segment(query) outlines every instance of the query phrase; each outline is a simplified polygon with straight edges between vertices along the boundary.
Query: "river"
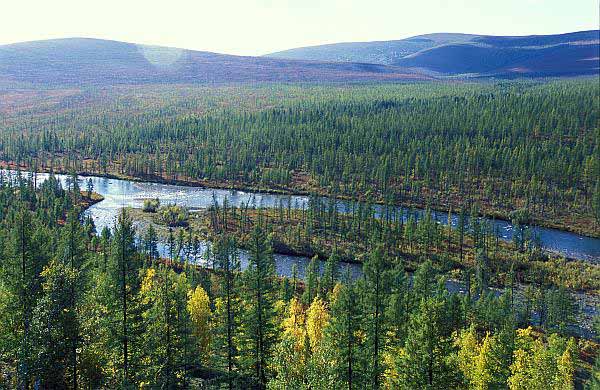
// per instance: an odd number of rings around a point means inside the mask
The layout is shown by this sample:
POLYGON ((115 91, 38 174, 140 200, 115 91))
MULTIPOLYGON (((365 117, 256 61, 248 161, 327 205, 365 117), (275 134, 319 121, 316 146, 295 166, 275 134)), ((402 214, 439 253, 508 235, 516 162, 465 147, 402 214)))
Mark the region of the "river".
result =
MULTIPOLYGON (((226 197, 230 205, 239 206, 248 204, 260 207, 277 207, 282 200, 287 204, 289 196, 245 191, 232 191, 228 190, 133 181, 93 176, 80 176, 80 187, 85 190, 88 178, 92 180, 94 191, 102 195, 105 199, 87 209, 86 214, 91 215, 98 231, 106 226, 112 228, 119 210, 123 207, 142 208, 144 198, 159 198, 163 204, 174 203, 186 206, 192 211, 209 207, 215 200, 221 204, 226 197)), ((578 234, 549 228, 533 227, 539 236, 543 248, 569 257, 600 264, 600 239, 583 236, 578 234)), ((585 337, 591 337, 589 324, 597 311, 598 301, 597 297, 586 294, 575 294, 579 309, 579 323, 585 325, 575 326, 575 332, 585 337)), ((303 257, 275 254, 276 274, 290 277, 295 264, 298 270, 298 277, 303 278, 309 260, 303 257)), ((501 220, 489 220, 502 239, 511 240, 513 227, 509 222, 501 220)), ((359 277, 362 273, 361 265, 346 263, 341 266, 340 273, 344 273, 348 268, 354 278, 359 277)), ((291 196, 291 207, 306 207, 309 200, 307 196, 291 196)), ((463 292, 464 288, 459 281, 447 280, 446 285, 450 292, 463 292)), ((448 213, 433 213, 433 217, 442 224, 447 224, 448 213)), ((246 251, 240 251, 241 268, 246 268, 249 259, 246 251)), ((335 201, 339 211, 345 211, 349 206, 346 202, 335 201)), ((38 183, 48 178, 48 173, 38 173, 36 179, 38 183)), ((374 205, 376 214, 381 216, 385 211, 384 206, 374 205)), ((410 210, 397 206, 396 211, 407 217, 410 210)), ((163 255, 168 252, 165 244, 159 244, 159 250, 163 255)), ((452 214, 452 224, 456 225, 459 216, 452 214)), ((67 175, 55 175, 64 184, 67 175)), ((423 210, 416 210, 417 216, 422 216, 423 210)), ((16 173, 4 170, 3 175, 16 173)), ((493 290, 496 294, 500 294, 501 290, 493 290)), ((203 250, 209 244, 203 243, 203 250)))
MULTIPOLYGON (((149 198, 159 198, 162 204, 175 203, 186 206, 191 210, 206 208, 213 204, 214 199, 221 204, 226 197, 232 206, 241 206, 249 203, 258 207, 276 207, 283 201, 285 205, 290 197, 286 195, 196 187, 124 180, 91 176, 94 191, 102 195, 105 199, 89 208, 87 212, 92 216, 99 232, 104 226, 112 226, 119 209, 123 207, 142 208, 143 200, 149 198)), ((543 249, 571 258, 600 263, 600 239, 561 230, 534 226, 533 230, 538 236, 543 249)), ((512 239, 513 227, 510 222, 502 220, 488 220, 492 225, 492 230, 498 233, 500 238, 507 241, 512 239)), ((310 198, 306 196, 291 196, 291 206, 297 208, 306 207, 310 198)), ((448 224, 448 213, 433 212, 432 216, 442 224, 448 224)), ((348 202, 323 198, 327 201, 334 201, 338 210, 344 211, 350 208, 348 202)), ((406 219, 412 211, 403 207, 395 207, 395 211, 406 219)), ((386 206, 374 205, 375 215, 384 215, 386 206)), ((80 187, 85 190, 88 177, 80 176, 80 187)), ((36 180, 41 181, 49 176, 45 173, 39 173, 36 180)), ((452 225, 457 226, 458 215, 452 214, 452 225)), ((412 210, 419 217, 423 214, 422 210, 412 210)), ((56 175, 61 181, 65 181, 66 175, 56 175)))

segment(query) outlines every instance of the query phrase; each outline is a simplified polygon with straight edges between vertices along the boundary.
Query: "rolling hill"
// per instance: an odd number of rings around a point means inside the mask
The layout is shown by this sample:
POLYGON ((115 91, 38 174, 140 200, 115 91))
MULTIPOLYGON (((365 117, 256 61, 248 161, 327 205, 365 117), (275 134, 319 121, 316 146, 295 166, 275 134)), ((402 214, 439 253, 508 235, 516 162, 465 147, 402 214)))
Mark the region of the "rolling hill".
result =
POLYGON ((149 46, 115 41, 81 38, 62 39, 27 42, 0 46, 0 83, 21 82, 48 85, 101 85, 167 83, 218 83, 241 82, 292 82, 418 80, 430 78, 415 71, 410 71, 394 66, 376 64, 342 63, 236 56, 164 47, 149 46))
POLYGON ((464 42, 473 39, 476 35, 462 34, 441 34, 436 34, 422 35, 400 40, 364 42, 348 42, 298 48, 267 54, 265 57, 322 61, 353 62, 373 63, 390 65, 406 56, 420 51, 426 49, 445 44, 455 42, 464 42))
POLYGON ((294 49, 270 54, 266 57, 327 61, 339 61, 366 62, 396 66, 418 70, 437 77, 463 75, 482 77, 543 77, 593 75, 599 73, 600 65, 600 30, 592 30, 556 35, 522 36, 493 36, 443 33, 423 35, 395 41, 343 43, 294 49))

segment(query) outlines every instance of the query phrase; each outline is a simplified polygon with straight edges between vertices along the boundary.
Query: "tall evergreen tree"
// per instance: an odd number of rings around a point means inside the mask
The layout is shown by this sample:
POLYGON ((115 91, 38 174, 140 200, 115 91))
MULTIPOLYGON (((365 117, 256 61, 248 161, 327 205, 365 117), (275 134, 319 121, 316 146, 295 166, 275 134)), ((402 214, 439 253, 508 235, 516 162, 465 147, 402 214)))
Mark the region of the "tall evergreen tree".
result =
POLYGON ((68 306, 67 310, 72 313, 74 324, 68 337, 71 346, 70 350, 71 384, 72 388, 78 388, 78 375, 77 370, 79 339, 79 307, 85 285, 85 275, 82 268, 87 261, 86 256, 87 252, 86 249, 87 245, 86 234, 75 209, 68 214, 65 226, 62 230, 62 236, 59 243, 58 257, 68 268, 69 266, 71 275, 76 275, 76 280, 69 280, 68 290, 69 298, 68 306))
POLYGON ((276 342, 274 301, 276 296, 275 279, 275 266, 272 254, 270 239, 266 237, 260 227, 255 226, 251 239, 249 264, 244 273, 245 290, 243 295, 245 310, 243 332, 243 345, 245 349, 244 359, 242 363, 248 373, 253 374, 260 388, 265 388, 268 380, 268 363, 272 349, 276 342))
POLYGON ((361 388, 365 385, 365 359, 361 352, 361 340, 358 334, 361 328, 362 318, 359 302, 359 297, 356 284, 351 278, 350 270, 348 268, 343 284, 336 285, 336 293, 331 305, 331 321, 325 332, 325 342, 333 356, 331 367, 332 376, 340 388, 352 389, 361 388))
POLYGON ((379 389, 381 382, 381 376, 383 372, 383 352, 385 348, 385 336, 387 333, 387 323, 385 320, 385 310, 388 305, 391 289, 388 259, 384 255, 382 246, 378 245, 370 255, 363 267, 364 273, 364 278, 361 288, 365 316, 364 320, 366 333, 366 338, 364 346, 369 357, 369 378, 374 389, 379 389))
POLYGON ((52 253, 50 246, 51 240, 41 221, 37 220, 28 209, 26 205, 22 204, 12 218, 11 227, 5 249, 5 260, 2 264, 2 284, 7 295, 3 309, 9 313, 9 321, 14 324, 7 336, 10 339, 3 343, 8 353, 15 357, 16 365, 16 382, 18 388, 27 388, 32 385, 34 357, 32 354, 31 325, 34 308, 42 290, 40 274, 47 264, 52 253))
POLYGON ((134 385, 135 380, 132 368, 132 357, 135 351, 131 343, 136 339, 136 322, 139 322, 139 313, 136 309, 136 295, 140 287, 139 274, 140 263, 135 244, 135 231, 130 217, 126 210, 122 209, 115 224, 110 257, 107 269, 107 294, 105 304, 111 317, 112 333, 114 337, 115 352, 118 363, 117 371, 118 375, 116 379, 120 381, 120 386, 128 388, 134 385))
POLYGON ((214 353, 218 365, 225 368, 227 372, 229 389, 234 388, 234 373, 238 368, 238 361, 239 347, 237 341, 239 339, 240 313, 239 281, 240 263, 234 238, 229 237, 220 237, 214 247, 214 254, 216 258, 217 270, 220 276, 220 284, 217 295, 215 307, 215 324, 213 328, 214 336, 214 353))
POLYGON ((451 338, 444 326, 444 314, 445 306, 443 300, 434 296, 427 298, 422 298, 416 313, 410 318, 405 346, 396 358, 397 370, 399 374, 396 386, 402 389, 440 389, 456 388, 455 369, 449 364, 449 358, 452 351, 452 343, 451 338))

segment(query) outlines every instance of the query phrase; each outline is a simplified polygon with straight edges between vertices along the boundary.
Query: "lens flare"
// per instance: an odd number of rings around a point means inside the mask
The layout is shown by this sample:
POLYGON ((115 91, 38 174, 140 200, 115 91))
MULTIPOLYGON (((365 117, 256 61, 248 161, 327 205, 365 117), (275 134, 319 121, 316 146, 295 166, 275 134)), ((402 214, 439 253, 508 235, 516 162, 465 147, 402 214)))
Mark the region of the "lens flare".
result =
POLYGON ((159 68, 169 68, 173 67, 182 56, 185 50, 181 49, 175 48, 156 46, 142 45, 138 45, 138 49, 148 61, 150 63, 155 66, 159 68))

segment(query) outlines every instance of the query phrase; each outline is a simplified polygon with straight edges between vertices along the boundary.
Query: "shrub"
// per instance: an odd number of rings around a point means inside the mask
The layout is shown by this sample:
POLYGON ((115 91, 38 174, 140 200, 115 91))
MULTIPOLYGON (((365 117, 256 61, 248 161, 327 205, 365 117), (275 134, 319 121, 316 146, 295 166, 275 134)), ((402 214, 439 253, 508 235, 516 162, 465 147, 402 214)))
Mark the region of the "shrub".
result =
POLYGON ((187 226, 187 222, 189 215, 187 208, 173 204, 163 206, 158 209, 158 212, 162 221, 167 225, 171 227, 187 226))
POLYGON ((160 205, 160 200, 157 198, 153 199, 145 199, 143 203, 143 211, 146 212, 155 213, 158 209, 160 205))

